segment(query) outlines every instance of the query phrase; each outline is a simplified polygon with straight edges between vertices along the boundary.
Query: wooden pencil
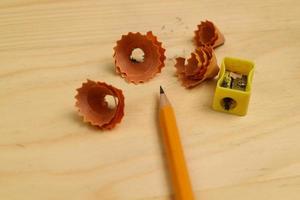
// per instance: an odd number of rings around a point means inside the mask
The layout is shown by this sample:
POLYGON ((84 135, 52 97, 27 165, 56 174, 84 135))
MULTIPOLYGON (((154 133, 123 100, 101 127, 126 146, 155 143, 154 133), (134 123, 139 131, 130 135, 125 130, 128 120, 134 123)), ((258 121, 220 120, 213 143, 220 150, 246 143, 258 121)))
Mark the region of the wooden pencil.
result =
POLYGON ((161 86, 160 88, 160 97, 159 114, 159 118, 161 130, 163 137, 167 159, 173 186, 175 200, 194 200, 194 197, 190 180, 181 143, 178 129, 176 123, 175 115, 174 114, 173 109, 161 86))

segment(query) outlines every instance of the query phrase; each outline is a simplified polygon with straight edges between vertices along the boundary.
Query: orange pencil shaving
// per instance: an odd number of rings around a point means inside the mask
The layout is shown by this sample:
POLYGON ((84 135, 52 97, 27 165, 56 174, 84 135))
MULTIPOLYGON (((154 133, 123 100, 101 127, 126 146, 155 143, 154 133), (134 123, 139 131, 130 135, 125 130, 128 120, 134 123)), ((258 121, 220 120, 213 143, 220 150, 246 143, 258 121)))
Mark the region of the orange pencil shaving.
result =
POLYGON ((163 139, 168 160, 168 164, 170 169, 174 193, 175 200, 194 200, 194 197, 190 180, 183 152, 181 143, 180 141, 179 132, 177 128, 175 116, 172 107, 165 94, 162 88, 160 86, 160 95, 159 116, 160 126, 162 131, 163 139))

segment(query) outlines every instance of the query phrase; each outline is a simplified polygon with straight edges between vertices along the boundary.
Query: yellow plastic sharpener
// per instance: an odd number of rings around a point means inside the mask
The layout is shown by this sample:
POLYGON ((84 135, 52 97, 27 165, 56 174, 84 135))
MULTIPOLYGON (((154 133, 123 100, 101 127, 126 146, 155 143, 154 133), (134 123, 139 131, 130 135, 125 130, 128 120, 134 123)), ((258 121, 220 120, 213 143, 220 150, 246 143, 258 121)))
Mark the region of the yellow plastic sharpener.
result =
MULTIPOLYGON (((222 62, 217 84, 213 101, 213 109, 219 111, 243 116, 247 114, 248 106, 250 98, 251 92, 252 79, 255 67, 253 62, 236 58, 225 57, 222 62), (238 74, 245 79, 241 84, 241 88, 237 83, 234 87, 231 80, 238 80, 236 79, 232 79, 230 75, 228 75, 232 73, 233 74, 238 74)), ((242 78, 239 79, 242 80, 242 78)))

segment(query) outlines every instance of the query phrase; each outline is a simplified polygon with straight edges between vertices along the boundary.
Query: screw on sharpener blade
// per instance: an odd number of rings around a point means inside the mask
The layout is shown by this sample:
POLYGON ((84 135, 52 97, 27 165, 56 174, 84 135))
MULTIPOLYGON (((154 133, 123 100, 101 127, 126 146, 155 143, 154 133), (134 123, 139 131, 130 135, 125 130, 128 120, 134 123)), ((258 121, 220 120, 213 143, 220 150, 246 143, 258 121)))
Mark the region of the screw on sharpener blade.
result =
POLYGON ((248 76, 237 73, 229 71, 225 71, 224 77, 222 83, 221 82, 221 87, 229 88, 237 90, 245 91, 246 89, 247 81, 247 77, 248 76))
POLYGON ((241 77, 233 79, 231 88, 234 89, 244 91, 246 90, 247 80, 247 76, 243 75, 241 75, 241 77))

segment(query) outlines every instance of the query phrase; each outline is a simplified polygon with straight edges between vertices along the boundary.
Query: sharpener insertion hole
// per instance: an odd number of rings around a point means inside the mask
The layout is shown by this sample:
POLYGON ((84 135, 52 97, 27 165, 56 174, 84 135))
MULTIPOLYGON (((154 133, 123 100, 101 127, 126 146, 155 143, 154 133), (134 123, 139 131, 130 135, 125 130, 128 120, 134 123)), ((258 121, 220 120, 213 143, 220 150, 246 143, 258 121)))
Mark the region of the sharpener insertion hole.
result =
POLYGON ((231 110, 236 107, 237 103, 235 100, 229 97, 226 97, 221 100, 221 104, 222 108, 228 111, 231 110))

